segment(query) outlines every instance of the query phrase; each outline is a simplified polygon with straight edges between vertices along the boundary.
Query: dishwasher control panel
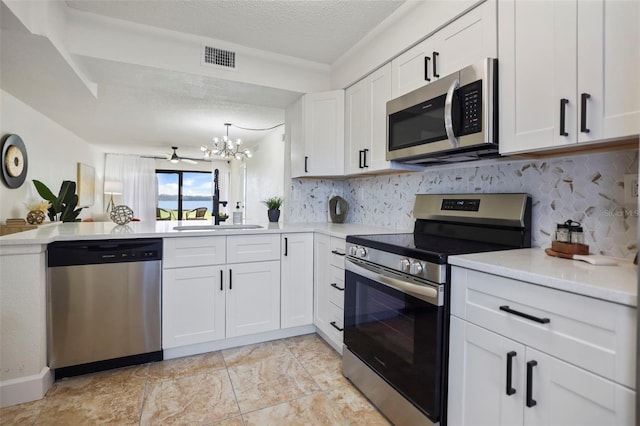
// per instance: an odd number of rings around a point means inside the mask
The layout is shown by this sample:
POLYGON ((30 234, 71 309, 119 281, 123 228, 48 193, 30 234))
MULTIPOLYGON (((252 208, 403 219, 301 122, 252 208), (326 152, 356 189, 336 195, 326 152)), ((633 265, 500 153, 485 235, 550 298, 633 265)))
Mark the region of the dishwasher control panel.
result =
POLYGON ((132 239, 76 241, 70 242, 55 242, 48 245, 47 251, 48 267, 113 263, 152 261, 162 259, 162 240, 158 238, 151 239, 132 239))

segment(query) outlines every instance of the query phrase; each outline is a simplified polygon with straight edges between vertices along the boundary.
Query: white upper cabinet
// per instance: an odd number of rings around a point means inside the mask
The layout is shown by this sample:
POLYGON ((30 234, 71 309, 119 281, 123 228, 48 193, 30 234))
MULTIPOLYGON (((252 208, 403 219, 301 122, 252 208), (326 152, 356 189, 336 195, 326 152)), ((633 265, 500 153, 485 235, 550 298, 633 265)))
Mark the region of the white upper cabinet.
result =
POLYGON ((639 41, 640 3, 632 1, 603 0, 598 1, 526 2, 506 0, 499 3, 500 99, 500 150, 502 154, 532 151, 629 136, 640 133, 640 57, 639 41))
POLYGON ((340 176, 344 174, 344 89, 326 92, 305 94, 299 103, 294 104, 288 111, 291 131, 291 163, 292 177, 340 176))
POLYGON ((346 90, 345 139, 345 174, 373 173, 400 168, 407 169, 420 169, 418 167, 386 161, 386 137, 387 127, 386 104, 391 98, 391 64, 387 63, 383 66, 346 90))
POLYGON ((392 60, 392 99, 423 86, 444 76, 487 57, 497 57, 496 12, 496 2, 492 0, 480 5, 447 25, 422 42, 392 60))

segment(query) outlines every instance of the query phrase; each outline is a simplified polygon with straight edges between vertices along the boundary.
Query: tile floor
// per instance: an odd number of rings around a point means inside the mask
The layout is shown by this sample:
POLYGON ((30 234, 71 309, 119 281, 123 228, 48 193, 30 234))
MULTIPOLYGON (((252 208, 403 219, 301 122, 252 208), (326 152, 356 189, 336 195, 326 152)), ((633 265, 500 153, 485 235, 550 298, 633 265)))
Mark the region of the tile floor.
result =
POLYGON ((0 409, 0 425, 168 425, 172 424, 237 426, 262 425, 390 425, 385 419, 341 374, 341 357, 316 334, 301 336, 188 357, 66 379, 56 382, 42 400, 0 409))

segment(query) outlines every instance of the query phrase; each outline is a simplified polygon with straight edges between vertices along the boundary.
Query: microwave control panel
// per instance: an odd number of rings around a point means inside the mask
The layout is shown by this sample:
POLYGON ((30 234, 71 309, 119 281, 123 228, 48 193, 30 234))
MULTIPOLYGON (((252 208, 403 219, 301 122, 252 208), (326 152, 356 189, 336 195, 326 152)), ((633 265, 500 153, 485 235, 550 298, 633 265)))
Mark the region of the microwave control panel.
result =
POLYGON ((482 128, 482 79, 461 87, 458 89, 458 93, 461 109, 461 120, 460 135, 466 135, 481 132, 482 128))

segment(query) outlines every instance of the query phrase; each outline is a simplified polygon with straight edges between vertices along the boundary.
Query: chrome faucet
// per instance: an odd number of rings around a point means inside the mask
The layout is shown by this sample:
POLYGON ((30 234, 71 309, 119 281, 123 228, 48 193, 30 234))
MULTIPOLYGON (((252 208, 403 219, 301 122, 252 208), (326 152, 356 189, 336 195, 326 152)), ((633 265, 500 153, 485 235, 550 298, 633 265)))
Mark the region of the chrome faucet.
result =
POLYGON ((213 210, 212 213, 214 220, 215 225, 220 225, 219 208, 221 203, 225 208, 228 201, 220 201, 219 184, 219 169, 215 169, 214 172, 213 210))

